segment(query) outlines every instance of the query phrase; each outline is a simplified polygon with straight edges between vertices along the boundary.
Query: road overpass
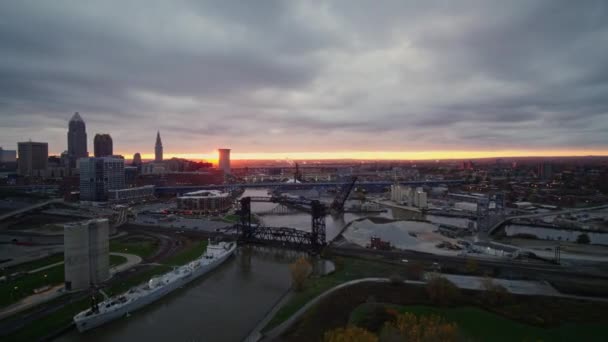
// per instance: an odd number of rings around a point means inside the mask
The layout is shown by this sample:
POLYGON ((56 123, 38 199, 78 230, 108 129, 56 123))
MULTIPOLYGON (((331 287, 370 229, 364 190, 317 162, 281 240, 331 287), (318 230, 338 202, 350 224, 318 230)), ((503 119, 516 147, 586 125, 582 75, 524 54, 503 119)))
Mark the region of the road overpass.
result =
POLYGON ((63 203, 63 199, 54 199, 39 203, 26 207, 9 212, 2 215, 0 215, 0 221, 28 212, 34 210, 44 207, 51 204, 62 203, 63 203))
POLYGON ((577 212, 581 212, 588 211, 604 209, 608 208, 608 205, 603 205, 599 206, 582 208, 578 208, 566 209, 558 211, 554 211, 539 213, 535 213, 519 215, 511 216, 507 217, 493 225, 488 231, 488 235, 492 234, 502 226, 506 224, 515 219, 524 219, 537 218, 549 216, 569 214, 577 212))
MULTIPOLYGON (((160 195, 165 194, 181 194, 194 191, 203 190, 219 190, 232 187, 233 188, 279 188, 287 190, 303 190, 315 188, 332 188, 344 186, 344 181, 336 181, 333 182, 290 183, 274 182, 249 183, 226 184, 214 185, 193 185, 156 187, 155 192, 160 195)), ((432 186, 454 184, 461 184, 465 182, 464 178, 456 180, 436 180, 410 181, 398 182, 402 185, 415 186, 432 186)), ((362 181, 357 181, 356 186, 368 189, 383 189, 395 183, 391 181, 372 181, 368 182, 362 181)))

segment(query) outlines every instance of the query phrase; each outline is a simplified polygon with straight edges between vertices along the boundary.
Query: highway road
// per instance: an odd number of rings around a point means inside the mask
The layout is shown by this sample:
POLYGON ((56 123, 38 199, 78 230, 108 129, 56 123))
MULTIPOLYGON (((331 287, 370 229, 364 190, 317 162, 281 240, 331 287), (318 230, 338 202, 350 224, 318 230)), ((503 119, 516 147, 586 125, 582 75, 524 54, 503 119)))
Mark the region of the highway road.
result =
POLYGON ((497 223, 488 230, 488 234, 493 234, 495 230, 505 224, 514 219, 524 219, 535 218, 560 215, 569 214, 577 212, 581 212, 597 210, 604 209, 608 208, 608 205, 603 205, 599 206, 582 208, 576 208, 566 209, 558 211, 552 211, 548 212, 527 214, 511 216, 507 217, 503 220, 497 223))
POLYGON ((62 203, 64 199, 53 199, 43 202, 39 203, 26 207, 6 213, 2 215, 0 215, 0 221, 2 221, 9 218, 29 211, 44 207, 45 206, 56 203, 62 203))
POLYGON ((362 247, 340 246, 329 246, 326 251, 336 255, 356 257, 365 257, 377 259, 380 257, 387 261, 393 261, 396 263, 405 258, 409 261, 416 260, 424 262, 437 262, 444 268, 455 268, 462 269, 470 259, 475 259, 479 269, 497 269, 501 270, 505 273, 510 273, 532 279, 544 279, 549 276, 603 279, 608 280, 608 274, 592 274, 587 271, 582 271, 579 269, 569 268, 559 265, 542 262, 525 262, 508 259, 508 260, 489 258, 474 258, 462 256, 456 256, 438 255, 413 251, 386 251, 367 249, 362 247))

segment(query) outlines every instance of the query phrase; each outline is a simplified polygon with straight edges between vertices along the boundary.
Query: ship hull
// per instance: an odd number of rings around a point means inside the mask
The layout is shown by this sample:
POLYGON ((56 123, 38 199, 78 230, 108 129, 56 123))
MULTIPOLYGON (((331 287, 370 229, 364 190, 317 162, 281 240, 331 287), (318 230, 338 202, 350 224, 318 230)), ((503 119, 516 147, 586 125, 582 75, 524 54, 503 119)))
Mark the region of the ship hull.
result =
POLYGON ((75 321, 77 329, 81 332, 89 330, 124 316, 141 308, 159 299, 211 271, 220 265, 234 253, 237 245, 233 245, 228 252, 207 265, 202 266, 194 272, 191 273, 157 289, 153 292, 145 296, 139 298, 115 310, 100 315, 96 315, 75 321))

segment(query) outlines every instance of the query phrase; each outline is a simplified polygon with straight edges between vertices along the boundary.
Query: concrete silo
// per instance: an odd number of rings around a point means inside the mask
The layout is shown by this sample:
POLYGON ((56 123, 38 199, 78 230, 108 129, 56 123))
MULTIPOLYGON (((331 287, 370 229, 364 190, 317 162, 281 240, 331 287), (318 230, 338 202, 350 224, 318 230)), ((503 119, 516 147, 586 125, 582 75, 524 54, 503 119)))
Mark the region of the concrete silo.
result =
POLYGON ((102 282, 108 279, 110 275, 109 270, 109 242, 108 238, 109 234, 109 223, 108 219, 100 219, 96 220, 92 220, 88 222, 89 242, 89 264, 90 282, 96 284, 102 282))
POLYGON ((73 290, 86 289, 92 284, 97 284, 109 278, 109 244, 108 239, 109 227, 109 223, 107 219, 96 219, 87 221, 64 225, 64 247, 65 269, 65 285, 67 290, 73 290))

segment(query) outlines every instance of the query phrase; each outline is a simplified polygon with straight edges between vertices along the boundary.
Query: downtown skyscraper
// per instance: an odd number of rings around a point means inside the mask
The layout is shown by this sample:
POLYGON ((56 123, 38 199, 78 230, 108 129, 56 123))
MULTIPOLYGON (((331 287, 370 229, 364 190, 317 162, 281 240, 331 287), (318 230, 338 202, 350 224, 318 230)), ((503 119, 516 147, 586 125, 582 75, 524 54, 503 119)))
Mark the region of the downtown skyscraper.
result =
POLYGON ((87 140, 86 127, 85 123, 77 111, 72 117, 69 122, 69 129, 67 134, 68 142, 68 153, 69 163, 71 168, 75 168, 77 164, 77 161, 79 158, 88 157, 87 140))
POLYGON ((94 138, 94 157, 102 157, 109 156, 113 155, 113 142, 111 136, 108 134, 96 134, 94 138))

